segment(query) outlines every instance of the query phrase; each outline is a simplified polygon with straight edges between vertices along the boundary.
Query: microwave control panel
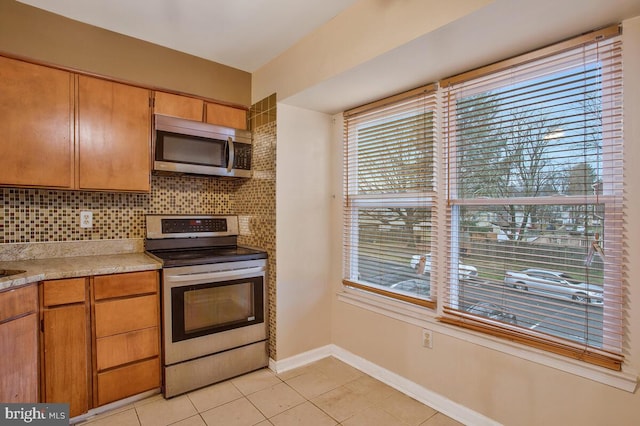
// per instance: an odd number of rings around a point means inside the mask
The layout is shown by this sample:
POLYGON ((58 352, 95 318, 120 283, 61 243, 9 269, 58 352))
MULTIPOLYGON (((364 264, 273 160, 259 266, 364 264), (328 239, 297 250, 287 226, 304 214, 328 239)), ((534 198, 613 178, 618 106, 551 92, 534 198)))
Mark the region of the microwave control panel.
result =
POLYGON ((244 144, 235 142, 235 151, 234 168, 237 169, 247 170, 251 170, 251 164, 252 148, 250 144, 244 144))

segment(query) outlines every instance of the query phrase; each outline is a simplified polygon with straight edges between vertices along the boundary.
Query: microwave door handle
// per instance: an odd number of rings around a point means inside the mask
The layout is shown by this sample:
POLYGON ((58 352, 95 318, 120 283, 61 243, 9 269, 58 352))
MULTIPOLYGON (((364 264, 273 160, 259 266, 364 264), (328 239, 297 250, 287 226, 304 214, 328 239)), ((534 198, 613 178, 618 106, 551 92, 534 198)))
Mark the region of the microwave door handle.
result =
POLYGON ((235 157, 235 149, 233 139, 230 135, 227 140, 229 156, 228 157, 227 172, 230 174, 233 168, 235 157))

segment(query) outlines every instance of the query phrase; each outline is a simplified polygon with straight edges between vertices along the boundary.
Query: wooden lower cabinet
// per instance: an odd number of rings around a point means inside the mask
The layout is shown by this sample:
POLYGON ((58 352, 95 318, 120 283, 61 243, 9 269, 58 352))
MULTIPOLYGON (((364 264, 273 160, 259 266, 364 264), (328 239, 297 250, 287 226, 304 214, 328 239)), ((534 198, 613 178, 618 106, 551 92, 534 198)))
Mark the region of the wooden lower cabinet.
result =
POLYGON ((74 417, 88 411, 90 407, 90 347, 89 308, 87 295, 88 278, 68 279, 46 281, 42 282, 42 306, 41 310, 42 326, 42 398, 43 402, 70 404, 70 416, 74 417))
POLYGON ((161 381, 159 356, 160 352, 159 307, 158 275, 157 270, 133 273, 98 276, 94 278, 95 368, 95 377, 96 381, 94 402, 98 406, 122 399, 149 390, 160 387, 161 381))
POLYGON ((0 360, 0 402, 7 403, 32 403, 38 401, 38 342, 37 285, 31 285, 0 292, 0 360))
POLYGON ((156 270, 90 277, 47 281, 42 283, 42 375, 42 402, 70 403, 70 417, 81 415, 93 408, 135 395, 161 386, 158 275, 156 270))
POLYGON ((44 402, 63 403, 70 403, 70 417, 79 415, 89 410, 89 385, 90 381, 88 357, 89 353, 89 336, 87 328, 87 311, 85 305, 72 305, 48 309, 43 312, 43 337, 44 355, 43 359, 44 379, 44 402))

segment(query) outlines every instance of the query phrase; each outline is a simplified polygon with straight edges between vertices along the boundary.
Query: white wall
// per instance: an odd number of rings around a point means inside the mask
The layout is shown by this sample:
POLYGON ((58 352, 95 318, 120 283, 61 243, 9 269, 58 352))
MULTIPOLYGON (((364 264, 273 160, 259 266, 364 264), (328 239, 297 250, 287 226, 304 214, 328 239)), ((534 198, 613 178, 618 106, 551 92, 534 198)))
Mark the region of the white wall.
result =
POLYGON ((331 116, 282 104, 278 104, 277 108, 276 243, 277 250, 276 325, 276 343, 277 359, 283 359, 331 343, 331 294, 329 283, 329 242, 330 219, 327 214, 330 201, 330 145, 326 142, 330 140, 331 116))

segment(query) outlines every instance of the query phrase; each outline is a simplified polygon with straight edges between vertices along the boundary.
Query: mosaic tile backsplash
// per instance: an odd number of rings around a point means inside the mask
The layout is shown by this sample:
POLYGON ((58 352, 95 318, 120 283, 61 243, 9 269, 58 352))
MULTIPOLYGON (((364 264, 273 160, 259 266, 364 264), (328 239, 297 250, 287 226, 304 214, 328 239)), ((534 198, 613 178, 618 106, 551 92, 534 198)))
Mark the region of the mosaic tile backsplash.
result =
POLYGON ((268 291, 269 345, 269 354, 272 359, 277 359, 276 348, 276 259, 276 247, 275 240, 276 232, 275 191, 276 183, 275 179, 276 127, 276 121, 258 127, 254 130, 253 141, 254 156, 253 161, 253 179, 239 181, 235 192, 234 205, 239 216, 240 234, 238 240, 241 245, 260 247, 268 253, 268 291))
POLYGON ((276 320, 276 245, 275 241, 276 235, 276 143, 277 137, 276 114, 277 101, 275 93, 253 104, 249 112, 249 118, 250 126, 253 132, 253 179, 237 182, 237 187, 235 192, 234 205, 240 221, 240 230, 239 243, 243 245, 260 247, 268 252, 268 288, 269 356, 277 361, 276 341, 277 337, 276 320))
POLYGON ((40 189, 27 189, 5 188, 0 189, 0 243, 58 242, 71 241, 140 238, 145 238, 145 214, 176 213, 231 214, 234 209, 233 203, 235 182, 231 180, 215 179, 186 176, 152 176, 152 191, 148 194, 110 193, 61 191, 40 189), (81 210, 90 210, 93 214, 93 228, 80 228, 79 219, 81 210))

